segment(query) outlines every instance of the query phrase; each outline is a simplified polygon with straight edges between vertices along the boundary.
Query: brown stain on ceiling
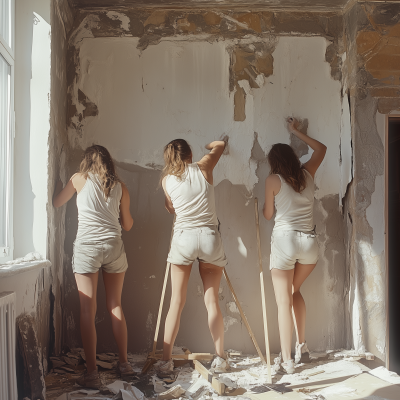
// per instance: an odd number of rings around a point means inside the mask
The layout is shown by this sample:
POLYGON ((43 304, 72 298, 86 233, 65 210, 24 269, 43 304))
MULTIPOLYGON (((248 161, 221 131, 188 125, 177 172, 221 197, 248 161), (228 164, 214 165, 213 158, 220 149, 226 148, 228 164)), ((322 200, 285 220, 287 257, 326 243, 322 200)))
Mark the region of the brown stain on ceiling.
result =
POLYGON ((229 0, 151 0, 68 0, 71 7, 78 8, 82 8, 103 7, 107 8, 114 7, 125 7, 129 8, 136 7, 194 7, 198 8, 207 7, 227 7, 231 8, 240 7, 259 7, 300 9, 334 9, 339 10, 343 9, 350 0, 229 0))

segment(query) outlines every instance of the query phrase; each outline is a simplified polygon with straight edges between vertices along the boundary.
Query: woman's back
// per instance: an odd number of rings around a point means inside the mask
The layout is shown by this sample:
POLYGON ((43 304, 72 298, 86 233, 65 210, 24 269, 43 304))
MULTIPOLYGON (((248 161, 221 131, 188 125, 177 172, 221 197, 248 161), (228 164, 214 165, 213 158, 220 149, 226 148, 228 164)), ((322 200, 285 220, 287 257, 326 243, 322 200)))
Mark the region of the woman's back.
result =
POLYGON ((176 214, 175 229, 180 229, 195 228, 205 226, 218 225, 218 220, 216 215, 215 206, 214 187, 206 180, 197 163, 187 164, 186 170, 181 180, 173 175, 168 175, 166 179, 165 186, 167 192, 171 199, 176 214))
POLYGON ((274 230, 296 230, 304 232, 312 231, 314 227, 313 218, 314 190, 314 182, 312 177, 307 170, 303 169, 306 179, 306 187, 299 193, 297 192, 277 173, 281 181, 281 188, 279 192, 275 197, 275 202, 276 212, 274 230))
POLYGON ((120 213, 120 205, 122 194, 122 188, 120 183, 117 183, 111 191, 107 200, 105 198, 101 182, 97 175, 89 173, 84 186, 77 196, 78 218, 78 227, 77 240, 97 241, 101 241, 121 236, 121 226, 119 221, 120 213))

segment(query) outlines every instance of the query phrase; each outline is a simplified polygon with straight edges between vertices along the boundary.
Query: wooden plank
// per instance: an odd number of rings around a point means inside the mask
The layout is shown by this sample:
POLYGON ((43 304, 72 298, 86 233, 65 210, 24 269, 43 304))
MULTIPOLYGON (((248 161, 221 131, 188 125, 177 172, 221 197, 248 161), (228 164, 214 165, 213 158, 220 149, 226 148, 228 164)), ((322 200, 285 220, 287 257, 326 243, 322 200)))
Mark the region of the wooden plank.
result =
MULTIPOLYGON (((163 285, 159 308, 157 319, 156 328, 154 337, 152 350, 151 354, 153 355, 156 353, 156 349, 159 331, 160 322, 162 313, 165 294, 171 264, 167 262, 165 275, 163 285)), ((174 215, 173 223, 172 226, 169 247, 170 251, 173 236, 174 232, 174 228, 176 215, 174 215)))
POLYGON ((264 330, 264 335, 266 351, 267 365, 267 369, 268 383, 272 383, 271 368, 270 348, 269 343, 269 339, 267 319, 266 302, 265 298, 264 277, 262 263, 261 245, 260 236, 259 220, 258 205, 258 200, 256 196, 255 201, 255 208, 256 230, 257 242, 258 252, 259 266, 260 282, 262 305, 263 320, 264 330))
POLYGON ((223 395, 225 392, 226 385, 221 382, 206 368, 197 360, 192 361, 194 362, 195 368, 212 386, 214 390, 216 390, 219 395, 223 395))
POLYGON ((266 364, 266 362, 259 347, 256 339, 253 333, 245 315, 231 283, 226 271, 224 267, 223 272, 223 273, 226 279, 228 286, 230 289, 235 302, 240 314, 243 321, 246 327, 255 347, 258 354, 263 364, 266 364))

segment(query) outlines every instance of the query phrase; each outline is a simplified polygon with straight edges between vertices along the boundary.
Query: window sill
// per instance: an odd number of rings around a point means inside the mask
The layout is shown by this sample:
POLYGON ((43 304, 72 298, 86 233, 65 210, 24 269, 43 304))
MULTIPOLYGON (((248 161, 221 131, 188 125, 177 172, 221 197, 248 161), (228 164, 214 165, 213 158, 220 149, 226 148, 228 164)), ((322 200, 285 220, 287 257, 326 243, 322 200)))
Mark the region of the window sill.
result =
POLYGON ((38 269, 46 268, 51 266, 51 262, 47 260, 37 260, 28 262, 23 262, 16 264, 6 264, 0 265, 0 278, 4 278, 8 277, 22 273, 32 271, 38 269))

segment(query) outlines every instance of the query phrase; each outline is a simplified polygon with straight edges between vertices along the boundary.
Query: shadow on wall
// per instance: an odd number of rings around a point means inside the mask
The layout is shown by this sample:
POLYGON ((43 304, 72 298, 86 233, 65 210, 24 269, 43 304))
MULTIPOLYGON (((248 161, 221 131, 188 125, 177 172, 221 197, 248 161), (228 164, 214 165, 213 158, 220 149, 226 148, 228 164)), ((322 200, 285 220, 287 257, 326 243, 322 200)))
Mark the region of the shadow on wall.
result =
MULTIPOLYGON (((159 184, 160 171, 117 162, 118 173, 129 189, 131 200, 131 211, 135 222, 131 232, 123 232, 123 238, 128 259, 129 267, 126 274, 122 299, 129 335, 128 349, 132 352, 148 351, 152 344, 165 269, 173 218, 164 208, 164 196, 159 184)), ((252 195, 243 185, 234 185, 225 179, 216 186, 216 204, 225 251, 229 261, 227 271, 246 315, 263 351, 264 347, 254 204, 254 194, 259 197, 262 248, 271 350, 275 353, 279 351, 279 335, 277 323, 277 310, 269 270, 270 237, 274 221, 266 221, 262 216, 264 181, 270 170, 265 162, 260 162, 257 173, 259 180, 252 195)), ((304 296, 309 307, 307 339, 314 350, 344 347, 343 330, 338 328, 343 325, 343 314, 337 312, 338 308, 344 310, 343 301, 344 281, 344 262, 336 257, 338 253, 343 253, 343 242, 340 238, 340 219, 334 212, 328 217, 316 212, 317 225, 323 229, 321 262, 304 286, 304 296), (327 222, 331 225, 331 218, 338 220, 332 228, 338 232, 325 231, 323 224, 327 222), (326 321, 326 315, 330 316, 331 324, 321 324, 317 321, 326 321), (329 284, 334 279, 337 285, 329 284)), ((199 352, 214 351, 207 323, 207 316, 204 304, 202 284, 195 261, 189 283, 187 301, 183 312, 181 325, 176 344, 186 346, 192 351, 199 352)), ((67 255, 64 313, 66 344, 71 347, 81 346, 79 330, 79 299, 71 267, 72 247, 77 231, 77 213, 75 201, 70 201, 67 210, 65 251, 67 255)), ((224 279, 221 282, 219 297, 226 331, 225 349, 232 348, 248 353, 256 352, 224 279)), ((98 335, 98 350, 104 352, 117 350, 112 337, 111 322, 106 308, 104 286, 99 282, 96 324, 98 335)), ((170 284, 168 285, 157 347, 162 348, 163 327, 170 299, 170 284)), ((322 206, 331 203, 328 208, 337 208, 338 197, 332 196, 322 206)), ((74 158, 73 167, 78 166, 78 158, 74 158)))

